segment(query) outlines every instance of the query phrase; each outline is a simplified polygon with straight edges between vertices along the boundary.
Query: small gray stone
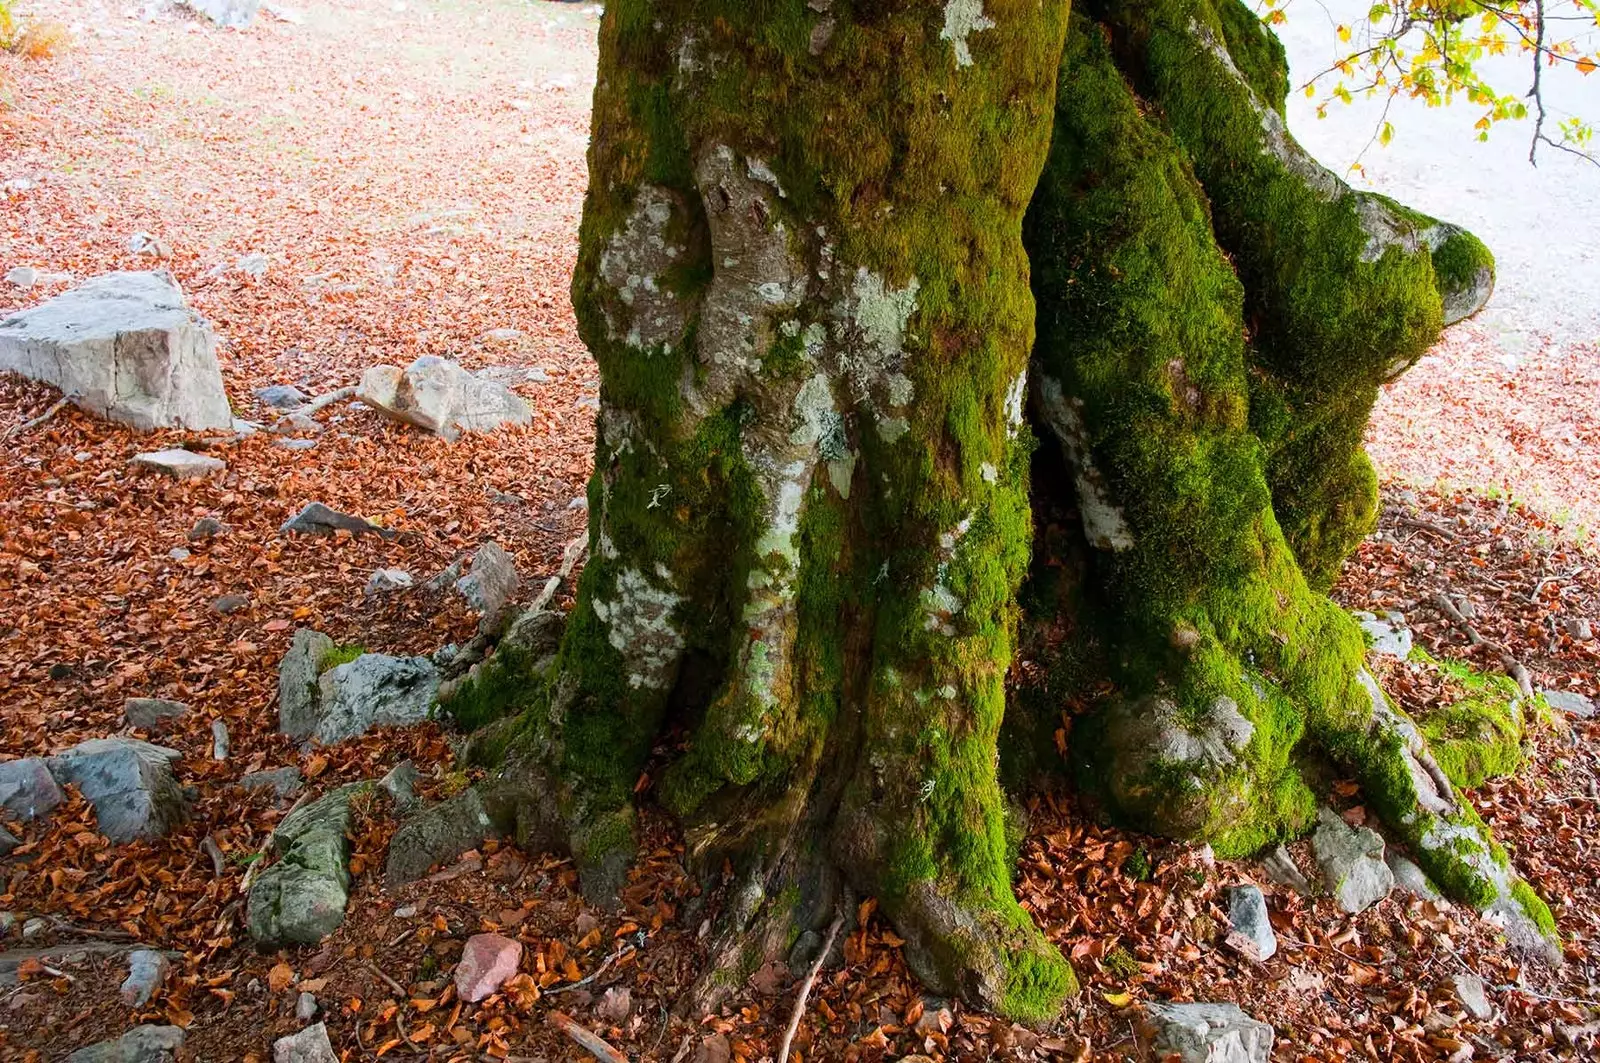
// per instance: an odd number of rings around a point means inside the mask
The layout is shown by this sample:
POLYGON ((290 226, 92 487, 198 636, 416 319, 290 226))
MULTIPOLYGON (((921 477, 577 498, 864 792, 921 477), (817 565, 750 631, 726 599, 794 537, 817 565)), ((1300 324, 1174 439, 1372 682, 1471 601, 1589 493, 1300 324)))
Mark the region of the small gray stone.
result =
POLYGON ((4 827, 0 825, 0 858, 6 857, 21 844, 21 840, 4 827))
POLYGON ((1246 884, 1231 888, 1228 892, 1228 910, 1231 929, 1227 937, 1227 943, 1246 958, 1262 962, 1270 958, 1277 952, 1277 942, 1270 920, 1265 898, 1260 889, 1254 885, 1246 884))
POLYGON ((1262 865, 1269 878, 1276 883, 1293 889, 1305 896, 1312 895, 1312 887, 1286 848, 1280 844, 1262 860, 1262 865))
POLYGON ((380 654, 364 654, 354 660, 325 671, 319 678, 315 726, 311 735, 317 741, 330 744, 362 734, 373 727, 414 725, 426 721, 435 702, 439 685, 439 674, 430 660, 424 657, 399 658, 380 654))
POLYGON ((279 1039, 273 1044, 273 1063, 339 1063, 339 1057, 333 1050, 324 1024, 319 1022, 302 1030, 297 1034, 279 1039))
POLYGON ((315 1017, 318 1011, 318 1003, 314 993, 303 991, 298 994, 296 1005, 296 1018, 299 1022, 308 1023, 315 1017))
POLYGON ((192 541, 198 541, 207 540, 221 534, 227 530, 227 526, 217 517, 207 516, 199 519, 190 530, 187 537, 192 541))
POLYGON ((230 427, 233 434, 233 443, 254 436, 259 430, 259 424, 236 417, 232 419, 230 427))
POLYGON ((279 665, 279 732, 298 738, 308 737, 317 725, 318 682, 322 657, 336 647, 331 638, 311 629, 303 628, 296 631, 289 649, 279 665))
POLYGON ((1146 1007, 1146 1017, 1153 1030, 1153 1045, 1158 1055, 1175 1054, 1185 1063, 1268 1063, 1275 1039, 1273 1028, 1248 1016, 1235 1005, 1202 1003, 1174 1004, 1149 1003, 1146 1007))
POLYGON ((221 615, 230 615, 247 609, 251 603, 249 597, 241 594, 228 594, 220 597, 213 601, 211 607, 213 611, 221 615))
POLYGON ((1318 811, 1318 825, 1312 837, 1312 844, 1328 890, 1346 913, 1357 914, 1387 897, 1394 884, 1394 876, 1384 859, 1384 842, 1380 835, 1367 828, 1352 828, 1339 816, 1326 807, 1318 811))
POLYGON ((1457 973, 1452 980, 1452 985, 1458 1000, 1470 1016, 1480 1021, 1487 1021, 1494 1016, 1494 1009, 1487 997, 1484 984, 1476 975, 1468 973, 1457 973))
POLYGON ((130 726, 149 731, 161 730, 170 723, 183 717, 189 710, 189 706, 183 702, 152 698, 128 698, 125 702, 124 709, 125 719, 130 726))
POLYGON ((513 341, 522 337, 524 333, 519 329, 507 327, 492 329, 484 333, 483 338, 490 341, 501 342, 513 341))
POLYGON ((465 571, 466 558, 457 558, 438 573, 424 582, 422 588, 426 593, 435 594, 440 594, 453 587, 465 571))
POLYGON ((1540 691, 1550 708, 1583 719, 1593 718, 1595 710, 1592 700, 1583 694, 1571 691, 1547 690, 1540 691))
POLYGON ((521 398, 502 384, 472 374, 453 361, 425 354, 403 369, 392 365, 377 365, 364 372, 356 396, 366 405, 391 418, 425 429, 447 439, 456 439, 462 431, 488 431, 507 424, 524 425, 531 422, 533 412, 521 398))
POLYGON ((1576 641, 1586 642, 1593 639, 1593 632, 1589 619, 1581 617, 1564 617, 1561 622, 1562 629, 1576 641))
POLYGON ((219 718, 213 721, 211 727, 213 738, 213 759, 217 761, 226 761, 230 751, 230 738, 227 726, 223 720, 219 718))
POLYGON ((21 934, 24 941, 32 940, 46 933, 50 927, 50 922, 42 917, 37 917, 28 918, 23 924, 21 934))
POLYGON ((162 952, 149 949, 137 949, 128 955, 129 973, 120 989, 121 998, 129 1007, 140 1008, 147 1004, 166 978, 170 965, 168 958, 162 952))
POLYGON ((310 438, 281 438, 275 441, 275 445, 283 449, 296 452, 304 452, 316 448, 318 440, 310 438))
POLYGON ((363 784, 343 786, 294 811, 274 830, 268 849, 282 857, 262 872, 251 885, 248 904, 248 931, 257 945, 276 947, 288 944, 315 944, 343 923, 350 882, 348 867, 352 796, 363 784))
POLYGON ((303 778, 297 766, 290 765, 285 767, 246 774, 239 780, 239 785, 246 790, 270 789, 280 798, 287 798, 300 792, 303 788, 303 778))
POLYGON ((253 394, 263 404, 273 409, 292 410, 310 401, 310 396, 294 385, 274 385, 257 389, 253 394))
POLYGON ((323 426, 312 417, 299 413, 290 413, 275 424, 272 430, 276 434, 285 436, 298 434, 314 436, 321 435, 324 430, 323 426))
POLYGON ((1441 895, 1420 867, 1413 861, 1392 849, 1386 849, 1385 860, 1393 875, 1396 887, 1414 896, 1427 900, 1438 901, 1442 899, 1441 895))
POLYGON ((368 581, 364 590, 366 597, 408 589, 413 586, 413 580, 410 574, 403 569, 393 568, 381 568, 374 571, 368 581))
POLYGON ((370 532, 377 534, 382 538, 392 538, 394 533, 360 517, 340 512, 318 502, 312 502, 280 527, 280 532, 319 535, 330 535, 337 531, 347 531, 357 535, 370 532))
POLYGON ((100 832, 114 843, 162 836, 187 817, 187 804, 173 774, 173 764, 182 757, 180 752, 132 738, 115 737, 88 740, 47 761, 51 772, 61 784, 73 784, 94 804, 100 832))
POLYGON ((520 582, 513 559, 497 543, 490 541, 483 544, 474 556, 470 573, 457 581, 456 588, 471 608, 480 614, 480 630, 489 630, 499 625, 504 618, 507 607, 519 588, 520 582))
POLYGON ((187 560, 191 556, 191 551, 183 547, 176 547, 168 551, 169 559, 175 562, 182 562, 187 560))
POLYGON ((260 0, 181 0, 188 6, 220 26, 231 28, 246 28, 251 25, 260 7, 260 0))
POLYGON ((60 804, 63 798, 59 786, 43 760, 36 758, 25 758, 0 763, 0 807, 22 819, 29 820, 44 816, 60 804))
POLYGON ((396 830, 390 842, 385 869, 386 883, 391 887, 414 881, 428 873, 431 868, 479 846, 497 831, 477 789, 468 789, 455 797, 432 806, 408 818, 396 830))
POLYGON ((415 793, 415 786, 419 776, 414 764, 408 759, 400 762, 380 780, 379 785, 389 796, 398 810, 404 813, 412 810, 419 801, 415 793))
POLYGON ((1403 660, 1408 658, 1413 647, 1412 633, 1405 624, 1403 615, 1396 612, 1389 612, 1383 619, 1369 612, 1357 612, 1353 614, 1369 641, 1371 652, 1380 656, 1388 656, 1403 660))
POLYGON ((254 252, 242 256, 236 263, 234 268, 238 271, 256 279, 264 277, 269 267, 269 260, 266 254, 259 252, 254 252))
POLYGON ((27 289, 31 288, 37 283, 39 275, 38 270, 30 266, 19 266, 11 269, 5 274, 5 282, 18 288, 27 289))
POLYGON ((132 1028, 117 1038, 79 1049, 67 1057, 67 1063, 173 1063, 185 1037, 183 1029, 175 1026, 157 1025, 145 1025, 132 1028))
POLYGON ((196 454, 181 448, 168 448, 160 451, 141 453, 131 459, 130 464, 164 473, 173 479, 181 481, 204 478, 225 469, 227 465, 222 460, 205 455, 196 454))

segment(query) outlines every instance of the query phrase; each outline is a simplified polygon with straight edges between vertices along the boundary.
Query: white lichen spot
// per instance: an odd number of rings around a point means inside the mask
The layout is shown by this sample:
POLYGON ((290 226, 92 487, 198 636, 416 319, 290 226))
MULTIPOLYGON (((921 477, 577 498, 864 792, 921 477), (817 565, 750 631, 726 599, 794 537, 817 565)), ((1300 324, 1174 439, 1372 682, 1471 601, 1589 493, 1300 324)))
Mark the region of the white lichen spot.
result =
POLYGON ((1015 438, 1023 423, 1023 404, 1026 391, 1027 372, 1025 367, 1008 387, 1005 399, 1004 408, 1008 437, 1015 438))
POLYGON ((751 178, 771 185, 777 192, 780 198, 786 198, 786 194, 777 176, 766 161, 758 158, 747 158, 747 172, 751 178))
POLYGON ((992 485, 998 483, 998 470, 992 463, 984 462, 979 465, 980 476, 984 482, 992 485))
POLYGON ((888 400, 890 405, 894 407, 902 407, 909 404, 914 394, 913 382, 905 374, 896 372, 889 375, 888 380, 888 400))
POLYGON ((974 61, 967 40, 970 34, 993 28, 996 24, 984 14, 982 0, 949 0, 944 10, 945 20, 939 39, 950 41, 953 49, 957 66, 964 67, 972 65, 974 61))
POLYGON ((614 290, 628 320, 626 331, 621 328, 608 308, 606 314, 608 336, 639 349, 661 347, 669 352, 681 338, 687 314, 679 299, 659 285, 658 277, 677 263, 686 250, 666 239, 666 230, 674 213, 674 198, 668 190, 649 184, 641 186, 635 196, 634 208, 621 230, 611 235, 598 263, 598 278, 614 290))
POLYGON ((857 273, 853 285, 854 307, 852 319, 868 345, 873 348, 884 362, 897 358, 902 353, 907 325, 916 308, 916 296, 921 286, 914 275, 904 289, 888 288, 881 276, 861 267, 857 273))
POLYGON ((683 599, 669 587, 658 587, 640 570, 628 567, 616 575, 613 599, 607 600, 596 594, 592 600, 593 613, 608 627, 607 642, 621 654, 629 669, 628 683, 635 688, 661 689, 667 685, 686 643, 674 624, 673 613, 683 599))
POLYGON ((1090 456, 1086 428, 1079 410, 1080 401, 1066 396, 1058 380, 1047 376, 1041 378, 1040 393, 1045 419, 1060 442, 1073 469, 1084 533, 1091 544, 1101 550, 1120 551, 1133 547, 1134 540, 1122 511, 1108 496, 1101 477, 1090 456))

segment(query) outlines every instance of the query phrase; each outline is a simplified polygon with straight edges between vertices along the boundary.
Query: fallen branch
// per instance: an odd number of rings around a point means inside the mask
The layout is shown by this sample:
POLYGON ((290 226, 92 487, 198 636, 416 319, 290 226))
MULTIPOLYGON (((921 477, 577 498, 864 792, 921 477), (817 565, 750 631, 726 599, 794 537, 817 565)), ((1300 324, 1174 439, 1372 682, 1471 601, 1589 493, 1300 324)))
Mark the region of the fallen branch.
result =
POLYGON ((1502 646, 1484 639, 1450 599, 1444 593, 1436 593, 1429 601, 1432 606, 1446 616, 1465 635, 1472 646, 1482 646, 1498 655, 1505 671, 1517 684, 1524 697, 1531 699, 1534 695, 1530 673, 1512 654, 1502 646))
POLYGON ((345 386, 315 398, 309 402, 285 414, 284 418, 300 415, 310 417, 330 405, 356 397, 357 390, 356 386, 345 386))
POLYGON ((219 879, 225 876, 225 857, 217 843, 209 833, 202 841, 202 846, 212 861, 215 877, 219 879))
POLYGON ((789 1022, 780 1044, 778 1063, 787 1063, 792 1043, 804 1014, 809 993, 825 961, 831 950, 836 936, 843 923, 843 912, 837 914, 829 927, 824 942, 801 985, 789 1022))
POLYGON ((613 962, 634 951, 633 946, 624 946, 619 948, 606 957, 591 975, 569 984, 544 990, 544 995, 548 996, 581 988, 594 982, 613 962))
POLYGON ((15 426, 6 432, 0 441, 7 441, 47 422, 71 401, 71 396, 63 395, 50 406, 43 414, 15 426))
POLYGON ((628 1063, 627 1057, 603 1039, 562 1012, 554 1010, 548 1013, 548 1021, 558 1029, 564 1032, 577 1044, 603 1063, 628 1063))

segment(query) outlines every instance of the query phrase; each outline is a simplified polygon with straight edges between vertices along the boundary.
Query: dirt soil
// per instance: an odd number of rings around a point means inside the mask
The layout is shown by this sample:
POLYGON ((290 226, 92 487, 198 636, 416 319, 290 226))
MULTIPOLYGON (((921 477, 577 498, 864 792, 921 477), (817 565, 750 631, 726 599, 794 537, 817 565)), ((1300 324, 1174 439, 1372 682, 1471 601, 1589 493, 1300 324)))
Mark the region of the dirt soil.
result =
MULTIPOLYGON (((161 841, 114 847, 96 832, 92 808, 76 798, 45 822, 7 824, 25 843, 0 866, 0 908, 19 917, 0 949, 37 951, 10 979, 0 962, 0 1059, 54 1060, 142 1021, 185 1026, 184 1060, 269 1060, 274 1039, 295 1031, 298 994, 311 992, 343 1058, 590 1060, 549 1018, 566 1013, 633 1059, 709 1062, 774 1058, 798 982, 785 967, 762 968, 717 1015, 678 1016, 673 1009, 702 960, 700 905, 669 821, 647 813, 644 854, 616 911, 586 910, 566 862, 492 846, 399 891, 383 888, 380 868, 394 815, 380 802, 363 805, 356 833, 356 883, 344 925, 319 947, 260 954, 245 935, 241 880, 290 802, 236 787, 245 772, 296 764, 318 791, 414 761, 429 800, 466 786, 446 732, 432 725, 305 751, 276 732, 276 664, 300 625, 383 652, 426 652, 470 637, 476 620, 453 594, 363 595, 373 569, 399 566, 422 580, 491 537, 515 555, 529 597, 583 530, 597 374, 576 336, 567 296, 581 205, 597 10, 563 3, 433 4, 316 0, 297 24, 264 18, 247 31, 224 31, 186 15, 43 0, 24 9, 71 25, 73 47, 46 62, 0 55, 12 106, 0 112, 0 273, 21 264, 82 279, 113 269, 169 268, 226 340, 220 359, 236 413, 270 425, 254 389, 291 382, 314 394, 352 383, 366 366, 433 353, 532 373, 514 386, 537 411, 532 426, 445 443, 346 404, 328 408, 311 449, 289 450, 272 431, 206 446, 229 465, 219 478, 177 484, 129 469, 132 454, 199 438, 135 434, 68 409, 6 443, 0 458, 0 757, 47 754, 122 729, 126 697, 172 697, 193 706, 179 726, 147 737, 180 750, 179 779, 196 794, 193 820, 161 841), (493 928, 525 943, 520 977, 479 1006, 456 1000, 449 976, 467 936, 493 928), (402 534, 305 540, 278 527, 311 500, 363 515, 402 534), (134 944, 169 950, 175 970, 149 1007, 130 1010, 116 995, 134 944), (128 250, 133 233, 149 232, 171 250, 161 261, 128 250), (191 542, 188 530, 204 515, 224 521, 225 534, 191 542), (228 724, 232 755, 211 759, 212 720, 228 724), (259 280, 230 267, 257 251, 270 261, 259 280), (213 603, 242 594, 248 606, 223 615, 213 603)), ((1600 833, 1600 723, 1556 721, 1532 739, 1525 770, 1472 796, 1561 921, 1568 961, 1558 973, 1521 965, 1473 912, 1397 896, 1356 918, 1269 882, 1259 866, 1086 822, 1066 794, 1036 797, 1018 868, 1018 895, 1076 963, 1087 987, 1052 1028, 1033 1032, 922 994, 870 901, 854 914, 837 965, 822 974, 792 1059, 1144 1059, 1131 1034, 1145 999, 1229 1000, 1277 1027, 1281 1060, 1595 1058, 1600 888, 1591 846, 1600 833), (1266 890, 1282 948, 1266 963, 1249 962, 1223 943, 1222 890, 1247 879, 1266 890), (1483 978, 1496 1013, 1484 1022, 1464 1013, 1450 981, 1469 969, 1483 978)), ((1506 648, 1546 687, 1594 693, 1599 644, 1567 635, 1562 621, 1600 618, 1600 571, 1567 530, 1502 499, 1389 486, 1383 527, 1352 561, 1338 594, 1349 607, 1403 611, 1431 651, 1500 666, 1425 604, 1437 591, 1472 599, 1479 635, 1506 648)), ((46 387, 0 378, 0 432, 44 412, 57 397, 46 387)), ((0 315, 66 289, 66 279, 29 292, 0 284, 0 315)))

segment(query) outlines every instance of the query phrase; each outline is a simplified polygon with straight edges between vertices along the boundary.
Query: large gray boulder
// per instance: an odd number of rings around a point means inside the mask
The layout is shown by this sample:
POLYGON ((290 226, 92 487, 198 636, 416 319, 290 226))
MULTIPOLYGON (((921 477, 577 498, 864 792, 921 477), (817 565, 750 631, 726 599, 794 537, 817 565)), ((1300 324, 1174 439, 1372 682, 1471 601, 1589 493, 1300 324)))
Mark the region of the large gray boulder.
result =
POLYGON ((1253 1019, 1235 1005, 1203 1003, 1173 1004, 1150 1003, 1146 1009, 1146 1021, 1152 1033, 1152 1045, 1159 1059, 1175 1054, 1185 1063, 1268 1063, 1275 1038, 1274 1030, 1270 1025, 1253 1019))
POLYGON ((505 385, 470 373, 453 360, 425 354, 403 369, 392 365, 377 365, 364 372, 357 391, 357 398, 387 416, 453 440, 462 432, 489 431, 505 425, 524 425, 531 422, 532 414, 528 405, 505 385))
POLYGON ((302 627, 295 632, 289 649, 280 663, 278 692, 279 698, 279 729, 282 733, 299 738, 308 737, 316 727, 318 687, 321 659, 336 647, 333 640, 323 633, 302 627))
POLYGON ((412 725, 426 721, 436 701, 440 678, 434 664, 426 657, 402 658, 379 654, 365 654, 357 659, 327 670, 319 677, 316 722, 310 736, 321 743, 335 743, 361 734, 374 727, 412 725))
POLYGON ((117 1038, 79 1049, 67 1057, 67 1063, 172 1063, 185 1038, 184 1029, 175 1026, 161 1025, 145 1025, 132 1028, 117 1038))
POLYGON ((132 738, 117 737, 88 740, 48 760, 49 769, 59 783, 74 785, 94 804, 100 832, 117 845, 136 839, 160 837, 187 818, 187 805, 173 773, 173 764, 182 758, 178 751, 132 738))
POLYGON ((1388 896, 1394 885, 1394 875, 1385 860, 1385 843, 1380 835, 1366 827, 1351 827, 1339 816, 1326 807, 1318 811, 1318 825, 1312 836, 1312 847, 1323 874, 1326 887, 1345 912, 1355 914, 1365 910, 1388 896))
POLYGON ((29 820, 44 816, 60 804, 63 798, 58 785, 44 761, 36 758, 24 758, 0 763, 0 807, 22 819, 29 820))
POLYGON ((143 430, 167 428, 230 430, 233 421, 215 352, 216 337, 207 321, 189 308, 177 283, 166 272, 118 272, 102 275, 40 305, 0 320, 0 368, 58 387, 76 405, 93 414, 143 430))
POLYGON ((366 784, 358 783, 344 786, 294 811, 277 828, 270 839, 269 850, 280 858, 259 874, 250 887, 248 906, 248 932, 257 944, 269 948, 291 944, 315 944, 342 924, 351 880, 348 869, 352 795, 366 784))
POLYGON ((489 631, 501 626, 510 603, 520 587, 520 579, 511 556, 493 540, 483 543, 474 556, 470 572, 456 581, 455 587, 470 607, 480 614, 480 630, 489 631))

